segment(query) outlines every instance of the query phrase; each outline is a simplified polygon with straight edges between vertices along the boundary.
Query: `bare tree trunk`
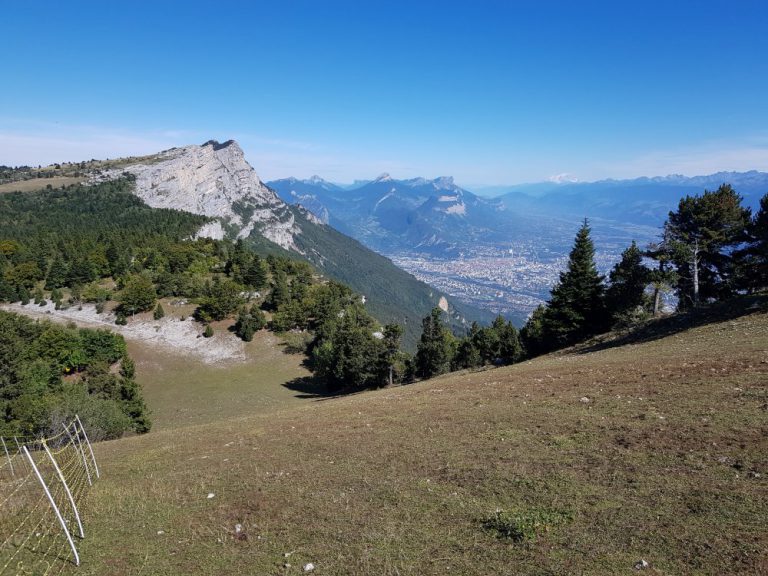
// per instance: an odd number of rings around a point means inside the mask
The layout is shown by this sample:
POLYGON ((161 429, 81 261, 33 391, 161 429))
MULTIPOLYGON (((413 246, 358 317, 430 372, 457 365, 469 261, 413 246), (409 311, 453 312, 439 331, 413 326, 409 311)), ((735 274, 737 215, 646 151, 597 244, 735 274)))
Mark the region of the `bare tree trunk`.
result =
POLYGON ((697 238, 694 245, 692 262, 693 268, 693 297, 694 307, 698 306, 699 300, 699 243, 697 238))
POLYGON ((654 286, 654 292, 653 315, 657 316, 659 312, 661 300, 661 287, 659 283, 654 286))

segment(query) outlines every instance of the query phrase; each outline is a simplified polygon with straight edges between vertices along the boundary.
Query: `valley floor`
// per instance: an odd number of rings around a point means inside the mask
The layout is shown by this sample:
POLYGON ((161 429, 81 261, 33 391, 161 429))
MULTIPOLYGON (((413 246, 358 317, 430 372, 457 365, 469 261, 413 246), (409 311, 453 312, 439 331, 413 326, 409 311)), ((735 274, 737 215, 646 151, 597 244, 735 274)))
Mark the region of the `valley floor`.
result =
POLYGON ((649 563, 646 574, 766 574, 768 570, 768 315, 758 312, 621 347, 570 351, 505 368, 450 375, 413 385, 339 398, 311 398, 280 383, 306 375, 297 357, 270 352, 275 346, 256 342, 251 353, 262 361, 241 372, 194 362, 156 359, 156 349, 131 344, 157 428, 150 433, 95 446, 103 477, 92 489, 85 512, 87 537, 81 544, 82 565, 73 575, 298 574, 311 562, 316 574, 629 574, 641 559, 649 563), (500 509, 511 525, 536 536, 519 542, 504 538, 488 523, 500 509))

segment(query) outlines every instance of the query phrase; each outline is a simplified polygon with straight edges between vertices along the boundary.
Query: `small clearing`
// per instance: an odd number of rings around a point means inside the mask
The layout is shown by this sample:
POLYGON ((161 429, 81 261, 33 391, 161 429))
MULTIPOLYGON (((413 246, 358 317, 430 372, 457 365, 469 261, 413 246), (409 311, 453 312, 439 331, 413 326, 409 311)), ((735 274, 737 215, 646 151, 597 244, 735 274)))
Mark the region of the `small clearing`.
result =
POLYGON ((32 304, 22 305, 18 303, 1 305, 3 309, 26 315, 35 318, 45 318, 55 322, 73 322, 83 327, 100 328, 107 328, 121 334, 126 338, 160 347, 166 350, 196 359, 208 364, 229 363, 241 363, 246 361, 245 343, 229 332, 219 331, 209 338, 202 337, 203 327, 191 319, 183 320, 168 316, 160 320, 154 320, 150 314, 143 314, 129 319, 126 326, 115 325, 115 315, 111 313, 97 314, 94 304, 84 304, 80 307, 73 306, 65 310, 56 310, 53 303, 49 302, 44 307, 32 304))

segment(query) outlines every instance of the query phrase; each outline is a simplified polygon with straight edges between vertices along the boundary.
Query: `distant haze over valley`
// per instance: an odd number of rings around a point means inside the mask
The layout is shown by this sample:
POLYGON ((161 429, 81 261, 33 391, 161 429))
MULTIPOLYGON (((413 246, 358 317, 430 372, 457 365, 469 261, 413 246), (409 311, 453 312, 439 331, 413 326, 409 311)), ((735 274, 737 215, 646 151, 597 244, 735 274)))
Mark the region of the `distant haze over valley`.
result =
POLYGON ((633 239, 642 247, 655 240, 670 210, 674 209, 682 197, 714 189, 728 182, 745 198, 745 204, 755 208, 761 195, 768 191, 768 173, 751 171, 747 172, 720 172, 712 175, 689 177, 677 175, 591 182, 546 182, 480 189, 482 196, 456 185, 451 177, 394 180, 386 173, 373 180, 360 180, 347 186, 331 183, 317 176, 303 180, 288 178, 266 183, 286 202, 302 205, 318 218, 383 254, 416 277, 462 301, 504 314, 519 323, 541 302, 546 300, 566 261, 576 230, 586 216, 590 222, 597 251, 597 266, 606 273, 633 239))

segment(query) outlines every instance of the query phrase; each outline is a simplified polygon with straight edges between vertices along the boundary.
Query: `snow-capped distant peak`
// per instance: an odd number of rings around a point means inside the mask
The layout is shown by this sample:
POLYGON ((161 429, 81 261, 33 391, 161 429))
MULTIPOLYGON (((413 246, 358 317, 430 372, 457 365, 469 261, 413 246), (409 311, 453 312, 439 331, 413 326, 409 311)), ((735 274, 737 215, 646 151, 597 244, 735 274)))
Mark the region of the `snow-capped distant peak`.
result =
POLYGON ((391 176, 387 173, 383 173, 383 174, 376 178, 375 182, 387 182, 392 181, 392 180, 391 176))
POLYGON ((550 176, 547 180, 550 182, 559 184, 568 183, 575 183, 579 180, 573 176, 569 173, 562 173, 556 175, 550 176))
POLYGON ((305 180, 305 183, 310 184, 324 184, 326 181, 322 178, 317 175, 312 175, 309 179, 305 180))

